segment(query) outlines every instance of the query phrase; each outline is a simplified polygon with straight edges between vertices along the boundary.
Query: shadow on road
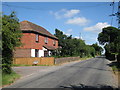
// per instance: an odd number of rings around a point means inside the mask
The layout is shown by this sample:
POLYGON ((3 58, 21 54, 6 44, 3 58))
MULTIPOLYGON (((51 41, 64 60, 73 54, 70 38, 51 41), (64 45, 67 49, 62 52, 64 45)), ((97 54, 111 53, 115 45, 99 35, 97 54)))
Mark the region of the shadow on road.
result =
POLYGON ((68 86, 60 86, 60 88, 66 88, 68 90, 118 90, 120 89, 110 86, 103 85, 93 86, 89 86, 82 84, 78 85, 71 85, 67 87, 68 86))

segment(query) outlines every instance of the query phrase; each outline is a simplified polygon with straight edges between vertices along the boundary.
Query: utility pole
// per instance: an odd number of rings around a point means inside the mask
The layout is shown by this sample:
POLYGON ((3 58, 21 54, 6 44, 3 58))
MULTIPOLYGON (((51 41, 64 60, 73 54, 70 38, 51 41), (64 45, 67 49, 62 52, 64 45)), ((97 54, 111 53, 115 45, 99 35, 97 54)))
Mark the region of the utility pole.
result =
POLYGON ((112 26, 113 20, 113 16, 116 16, 118 21, 118 27, 120 30, 120 0, 119 0, 118 5, 118 10, 115 14, 114 12, 114 8, 115 0, 113 0, 113 2, 109 5, 113 7, 112 10, 112 14, 109 16, 112 16, 111 22, 111 26, 112 26))
POLYGON ((82 39, 82 36, 80 32, 79 34, 79 39, 83 40, 82 39))
POLYGON ((79 33, 79 39, 81 39, 81 33, 79 33))
POLYGON ((120 0, 118 3, 118 10, 117 14, 118 20, 118 27, 120 30, 120 0))
POLYGON ((109 5, 112 6, 112 14, 109 16, 112 16, 111 21, 111 27, 113 23, 113 16, 115 16, 114 12, 114 8, 115 0, 113 0, 113 2, 109 5))

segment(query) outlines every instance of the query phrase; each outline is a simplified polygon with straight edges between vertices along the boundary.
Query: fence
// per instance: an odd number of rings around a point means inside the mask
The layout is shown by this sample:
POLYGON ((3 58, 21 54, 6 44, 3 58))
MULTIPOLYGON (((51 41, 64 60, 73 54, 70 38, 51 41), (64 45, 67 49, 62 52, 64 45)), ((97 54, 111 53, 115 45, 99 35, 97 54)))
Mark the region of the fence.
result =
POLYGON ((80 59, 80 57, 65 57, 63 58, 56 58, 55 60, 55 64, 58 64, 66 62, 75 61, 80 59))
POLYGON ((29 58, 14 58, 13 63, 13 64, 17 64, 30 65, 35 65, 33 64, 42 65, 49 65, 60 64, 66 62, 78 60, 81 58, 79 57, 67 57, 61 58, 47 57, 33 57, 29 58))
POLYGON ((29 58, 14 58, 13 60, 13 64, 18 64, 31 65, 37 64, 38 65, 54 65, 54 57, 33 57, 29 58))

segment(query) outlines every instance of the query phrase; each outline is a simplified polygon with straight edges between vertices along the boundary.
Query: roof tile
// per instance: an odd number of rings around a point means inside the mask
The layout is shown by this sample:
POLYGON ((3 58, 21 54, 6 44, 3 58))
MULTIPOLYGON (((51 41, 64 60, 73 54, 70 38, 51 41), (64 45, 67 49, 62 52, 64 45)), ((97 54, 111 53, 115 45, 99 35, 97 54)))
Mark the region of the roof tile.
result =
POLYGON ((20 23, 20 29, 23 31, 34 31, 40 33, 44 35, 46 35, 53 38, 58 39, 58 38, 53 35, 44 28, 33 23, 26 20, 25 20, 21 22, 20 23))

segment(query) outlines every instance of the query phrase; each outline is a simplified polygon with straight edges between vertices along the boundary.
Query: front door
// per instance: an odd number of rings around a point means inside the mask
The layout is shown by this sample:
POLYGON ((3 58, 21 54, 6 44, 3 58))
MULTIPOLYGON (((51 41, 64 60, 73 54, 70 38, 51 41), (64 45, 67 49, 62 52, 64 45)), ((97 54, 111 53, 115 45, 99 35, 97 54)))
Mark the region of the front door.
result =
POLYGON ((35 57, 38 57, 39 53, 39 49, 35 49, 35 57))
POLYGON ((49 55, 48 56, 48 51, 44 51, 44 57, 48 57, 49 55))

